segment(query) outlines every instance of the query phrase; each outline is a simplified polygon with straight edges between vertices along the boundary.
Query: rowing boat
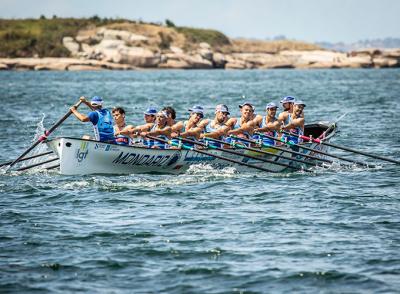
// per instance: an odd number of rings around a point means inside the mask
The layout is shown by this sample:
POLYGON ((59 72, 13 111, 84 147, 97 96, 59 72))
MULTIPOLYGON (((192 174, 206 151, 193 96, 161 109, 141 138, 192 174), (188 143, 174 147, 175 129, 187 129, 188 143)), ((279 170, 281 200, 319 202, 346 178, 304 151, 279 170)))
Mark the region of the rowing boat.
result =
MULTIPOLYGON (((255 159, 227 153, 221 150, 205 149, 209 155, 199 153, 194 150, 174 149, 157 149, 147 148, 139 144, 128 146, 100 142, 88 139, 68 137, 58 137, 46 142, 49 148, 55 152, 59 159, 60 167, 60 173, 66 175, 109 174, 158 173, 181 174, 196 164, 209 164, 216 168, 234 167, 239 171, 248 171, 249 167, 211 156, 216 155, 231 159, 239 160, 244 163, 266 168, 274 172, 284 172, 292 169, 278 164, 267 162, 261 162, 255 159)), ((293 147, 283 147, 288 151, 262 147, 254 147, 273 154, 261 154, 254 151, 239 149, 234 150, 245 155, 250 155, 288 164, 296 167, 307 168, 304 164, 285 158, 280 157, 283 156, 312 161, 300 155, 288 152, 293 149, 304 154, 322 158, 321 153, 315 153, 311 150, 306 150, 292 146, 293 147)), ((336 126, 332 128, 330 123, 318 123, 305 125, 305 135, 316 138, 321 135, 324 131, 328 130, 325 141, 329 141, 336 133, 336 126)), ((314 150, 326 152, 327 146, 315 143, 307 142, 301 144, 314 150)))

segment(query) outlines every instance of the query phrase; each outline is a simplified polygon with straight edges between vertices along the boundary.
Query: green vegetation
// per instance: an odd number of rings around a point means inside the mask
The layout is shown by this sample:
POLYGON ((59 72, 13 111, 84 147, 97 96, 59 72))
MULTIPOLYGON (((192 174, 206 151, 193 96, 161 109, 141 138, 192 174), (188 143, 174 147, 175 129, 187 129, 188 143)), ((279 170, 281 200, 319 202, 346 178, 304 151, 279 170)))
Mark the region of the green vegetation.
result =
POLYGON ((53 17, 53 19, 47 19, 43 16, 39 19, 20 19, 10 20, 0 19, 0 57, 31 57, 36 55, 40 57, 64 57, 69 56, 69 52, 62 44, 62 38, 66 36, 75 36, 79 30, 91 26, 99 26, 117 22, 126 22, 126 20, 122 20, 102 19, 97 16, 86 19, 62 18, 53 17))
POLYGON ((220 32, 215 30, 205 29, 198 29, 186 27, 175 27, 176 32, 182 33, 186 37, 189 42, 196 43, 205 42, 209 44, 213 47, 218 47, 226 45, 230 45, 230 41, 229 38, 220 32))
POLYGON ((68 57, 71 53, 62 45, 62 39, 67 36, 76 37, 79 31, 94 31, 95 27, 105 26, 112 29, 126 30, 149 38, 148 43, 139 44, 150 48, 154 51, 167 50, 173 45, 189 51, 196 48, 198 43, 206 42, 215 50, 225 53, 240 52, 259 53, 274 53, 284 50, 311 50, 320 49, 316 45, 302 42, 285 40, 281 41, 241 40, 231 40, 221 32, 209 29, 201 29, 176 26, 171 20, 167 19, 164 26, 160 23, 146 23, 141 20, 111 19, 94 16, 90 18, 59 18, 55 15, 48 19, 43 15, 36 19, 0 19, 0 57, 68 57))

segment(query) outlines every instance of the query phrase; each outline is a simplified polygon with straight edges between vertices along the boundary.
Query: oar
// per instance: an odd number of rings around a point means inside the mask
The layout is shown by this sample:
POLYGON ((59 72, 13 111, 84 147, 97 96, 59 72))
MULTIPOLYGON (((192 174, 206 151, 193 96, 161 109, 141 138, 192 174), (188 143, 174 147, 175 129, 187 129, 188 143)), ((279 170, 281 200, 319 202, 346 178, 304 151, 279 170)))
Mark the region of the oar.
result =
MULTIPOLYGON (((209 145, 196 141, 191 140, 184 138, 178 138, 184 142, 189 142, 187 143, 195 144, 200 146, 207 147, 224 152, 229 153, 236 155, 253 159, 265 162, 276 165, 278 165, 297 170, 304 170, 304 169, 292 166, 288 164, 263 158, 245 154, 228 149, 221 148, 214 146, 209 145)), ((306 170, 304 171, 308 171, 310 170, 306 170)))
MULTIPOLYGON (((291 154, 297 155, 301 156, 305 158, 309 158, 318 161, 325 162, 331 164, 333 164, 333 161, 328 159, 316 157, 317 156, 313 156, 299 152, 291 150, 291 149, 280 147, 272 145, 268 145, 261 142, 261 145, 265 147, 290 153, 291 154)), ((232 135, 229 136, 236 139, 238 139, 251 143, 259 144, 260 142, 243 138, 240 138, 236 136, 232 135)), ((346 166, 348 166, 344 164, 342 164, 340 165, 346 166)))
MULTIPOLYGON (((262 150, 254 148, 248 147, 242 144, 238 144, 234 142, 233 146, 238 148, 255 152, 262 154, 270 155, 274 156, 278 158, 288 159, 289 160, 294 161, 308 165, 316 166, 320 166, 322 165, 314 162, 306 161, 299 159, 294 158, 285 156, 283 155, 276 154, 262 150)), ((205 137, 204 139, 220 143, 221 144, 227 145, 227 146, 232 144, 221 140, 205 137)), ((252 141, 250 140, 245 140, 248 141, 252 141)))
POLYGON ((260 133, 255 133, 258 135, 278 141, 283 143, 289 146, 295 146, 302 149, 307 150, 327 156, 345 161, 354 163, 360 166, 366 167, 370 167, 372 168, 376 166, 369 164, 346 158, 335 155, 311 148, 307 147, 303 145, 296 144, 294 143, 284 141, 286 140, 276 138, 271 136, 260 133))
MULTIPOLYGON (((20 161, 24 161, 39 157, 51 154, 52 153, 54 152, 52 151, 47 151, 49 152, 40 153, 32 156, 26 157, 20 160, 20 161)), ((0 163, 0 167, 8 165, 9 165, 14 161, 7 161, 9 162, 5 162, 1 164, 0 163)))
POLYGON ((336 121, 331 124, 330 125, 318 138, 323 139, 325 139, 326 134, 333 128, 331 127, 336 127, 336 124, 341 120, 349 113, 351 112, 346 112, 337 119, 336 120, 336 121))
MULTIPOLYGON (((246 163, 233 159, 228 158, 218 155, 207 152, 202 150, 196 149, 194 147, 190 147, 182 144, 181 148, 186 150, 190 150, 199 153, 212 157, 213 157, 226 161, 249 167, 255 169, 260 170, 266 172, 272 172, 274 171, 261 167, 260 167, 246 163)), ((175 146, 177 145, 173 142, 169 141, 159 138, 147 135, 146 137, 150 139, 164 143, 170 145, 175 146)))
POLYGON ((58 160, 60 158, 54 158, 38 163, 34 164, 24 167, 17 169, 17 171, 21 171, 25 170, 38 166, 48 163, 58 160))
POLYGON ((369 157, 386 161, 397 164, 400 164, 400 161, 385 157, 369 153, 368 153, 358 150, 353 149, 345 146, 337 145, 332 143, 326 142, 322 140, 309 137, 302 135, 293 134, 285 131, 283 131, 283 133, 300 138, 307 141, 312 141, 312 142, 324 145, 343 150, 362 155, 369 157))
POLYGON ((61 167, 60 166, 60 164, 58 164, 45 168, 45 170, 51 170, 57 168, 61 167))
MULTIPOLYGON (((45 134, 39 137, 39 139, 33 144, 24 152, 16 159, 12 162, 10 164, 6 171, 7 171, 18 162, 27 154, 38 145, 45 140, 46 140, 49 135, 59 126, 72 114, 71 110, 69 110, 63 117, 52 126, 49 130, 45 131, 45 134)), ((82 101, 78 101, 74 106, 78 108, 82 101)))

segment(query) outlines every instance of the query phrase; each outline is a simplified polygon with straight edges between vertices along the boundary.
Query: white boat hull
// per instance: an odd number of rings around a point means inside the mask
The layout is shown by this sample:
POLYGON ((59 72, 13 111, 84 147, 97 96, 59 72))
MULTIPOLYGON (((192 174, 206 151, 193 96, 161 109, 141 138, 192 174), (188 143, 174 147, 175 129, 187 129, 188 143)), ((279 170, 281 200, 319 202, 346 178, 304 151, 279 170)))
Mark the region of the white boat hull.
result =
MULTIPOLYGON (((241 165, 190 150, 167 149, 163 150, 157 149, 151 149, 140 146, 127 146, 105 143, 84 139, 64 137, 60 137, 47 142, 47 145, 58 155, 60 162, 60 173, 66 175, 107 174, 157 173, 168 173, 177 174, 185 172, 191 165, 198 164, 210 164, 217 168, 222 168, 230 166, 234 167, 239 171, 258 171, 248 166, 241 165)), ((222 151, 210 149, 206 152, 265 168, 275 172, 293 171, 293 169, 272 163, 261 162, 257 160, 232 154, 222 151)), ((266 155, 251 151, 240 149, 233 149, 238 152, 281 162, 298 167, 307 168, 307 165, 273 155, 266 155)), ((291 153, 264 147, 263 150, 282 156, 293 157, 291 153)), ((306 146, 326 151, 325 145, 307 143, 306 146)), ((295 158, 306 160, 304 157, 297 155, 295 158)), ((304 154, 308 154, 313 153, 310 151, 303 150, 304 154)), ((313 154, 313 156, 318 156, 318 154, 313 154)))

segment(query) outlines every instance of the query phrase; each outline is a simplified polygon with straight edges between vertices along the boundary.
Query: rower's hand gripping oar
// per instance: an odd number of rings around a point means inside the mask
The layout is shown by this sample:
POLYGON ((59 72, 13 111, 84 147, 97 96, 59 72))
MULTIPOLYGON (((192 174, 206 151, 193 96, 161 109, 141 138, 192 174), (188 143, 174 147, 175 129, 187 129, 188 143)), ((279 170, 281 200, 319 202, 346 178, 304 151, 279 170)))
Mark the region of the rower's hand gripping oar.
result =
POLYGON ((288 135, 297 137, 307 141, 312 141, 312 142, 324 145, 343 150, 354 153, 381 160, 386 161, 397 164, 400 164, 400 161, 385 157, 373 154, 367 153, 363 151, 353 149, 345 146, 337 145, 332 143, 326 142, 322 140, 309 137, 302 135, 293 134, 285 131, 282 132, 288 135))
MULTIPOLYGON (((39 139, 34 143, 24 152, 17 158, 12 162, 11 162, 6 171, 6 172, 13 166, 17 163, 27 154, 32 150, 38 145, 47 139, 48 136, 57 128, 73 113, 70 109, 63 117, 52 126, 49 130, 45 131, 45 134, 39 137, 39 139)), ((80 100, 74 105, 77 109, 82 102, 82 100, 80 100)))
MULTIPOLYGON (((180 146, 182 149, 189 150, 206 155, 208 156, 217 158, 226 161, 238 164, 238 165, 242 165, 259 170, 266 172, 274 172, 270 170, 265 168, 253 165, 233 159, 214 154, 198 149, 181 144, 180 146)), ((159 141, 159 142, 173 146, 178 146, 173 142, 169 141, 159 138, 148 135, 146 135, 146 137, 152 140, 159 141)))

